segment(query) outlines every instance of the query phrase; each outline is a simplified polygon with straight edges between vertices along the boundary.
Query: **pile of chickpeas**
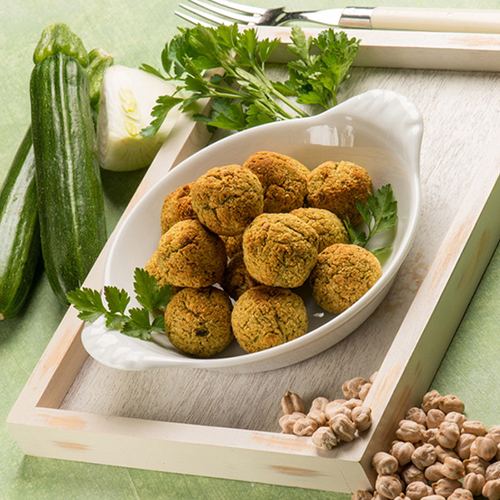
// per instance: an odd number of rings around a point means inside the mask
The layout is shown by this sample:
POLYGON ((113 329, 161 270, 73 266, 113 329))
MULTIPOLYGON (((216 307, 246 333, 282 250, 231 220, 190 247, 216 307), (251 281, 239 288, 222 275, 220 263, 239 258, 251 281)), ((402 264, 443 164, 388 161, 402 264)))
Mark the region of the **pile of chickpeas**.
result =
POLYGON ((348 380, 341 386, 345 399, 337 399, 331 401, 324 397, 318 397, 313 400, 310 409, 306 412, 302 399, 296 394, 287 391, 281 402, 283 413, 279 423, 283 433, 301 436, 311 436, 313 444, 319 449, 330 449, 344 442, 351 442, 371 427, 371 409, 363 404, 377 374, 375 372, 368 381, 360 376, 348 380))
POLYGON ((451 395, 443 396, 434 390, 425 394, 421 406, 411 408, 407 411, 405 419, 401 419, 389 452, 381 451, 374 455, 372 465, 377 474, 374 491, 360 490, 353 495, 353 500, 387 499, 432 500, 473 500, 474 496, 483 496, 491 500, 500 500, 500 425, 495 425, 488 429, 482 422, 468 420, 464 414, 465 405, 458 397, 451 395))

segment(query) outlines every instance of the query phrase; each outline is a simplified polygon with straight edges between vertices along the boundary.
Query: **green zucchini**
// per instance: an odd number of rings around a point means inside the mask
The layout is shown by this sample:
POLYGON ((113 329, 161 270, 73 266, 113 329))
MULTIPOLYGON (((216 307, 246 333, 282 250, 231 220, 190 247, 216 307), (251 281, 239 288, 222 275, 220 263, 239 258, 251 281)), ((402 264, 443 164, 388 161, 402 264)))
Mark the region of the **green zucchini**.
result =
POLYGON ((45 58, 39 59, 32 73, 30 85, 33 142, 35 157, 37 194, 43 259, 48 279, 55 294, 63 304, 67 304, 66 293, 81 286, 106 241, 106 232, 103 194, 97 152, 97 145, 89 96, 90 82, 86 71, 74 55, 64 53, 64 47, 70 43, 61 43, 62 49, 55 48, 45 54, 45 58))
POLYGON ((29 128, 24 137, 19 147, 6 177, 0 193, 0 320, 11 318, 17 314, 23 305, 30 289, 40 252, 39 226, 37 212, 37 197, 35 181, 35 164, 31 128, 29 128))

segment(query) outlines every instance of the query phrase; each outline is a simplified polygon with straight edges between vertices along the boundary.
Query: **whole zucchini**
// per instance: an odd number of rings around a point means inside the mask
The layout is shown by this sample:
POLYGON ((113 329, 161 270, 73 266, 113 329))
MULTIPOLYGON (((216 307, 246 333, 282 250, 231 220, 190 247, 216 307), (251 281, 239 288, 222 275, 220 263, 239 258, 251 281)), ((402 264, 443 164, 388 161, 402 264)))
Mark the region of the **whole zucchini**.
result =
POLYGON ((35 181, 35 164, 31 128, 29 128, 24 137, 18 149, 0 192, 0 320, 11 318, 19 312, 28 294, 33 278, 40 251, 39 226, 37 212, 37 197, 35 181))
POLYGON ((42 251, 47 275, 52 288, 59 300, 66 305, 66 293, 81 286, 106 241, 106 232, 103 195, 97 153, 97 146, 89 95, 89 78, 86 71, 74 56, 56 50, 37 63, 32 73, 30 86, 32 117, 32 128, 36 170, 36 180, 42 251))

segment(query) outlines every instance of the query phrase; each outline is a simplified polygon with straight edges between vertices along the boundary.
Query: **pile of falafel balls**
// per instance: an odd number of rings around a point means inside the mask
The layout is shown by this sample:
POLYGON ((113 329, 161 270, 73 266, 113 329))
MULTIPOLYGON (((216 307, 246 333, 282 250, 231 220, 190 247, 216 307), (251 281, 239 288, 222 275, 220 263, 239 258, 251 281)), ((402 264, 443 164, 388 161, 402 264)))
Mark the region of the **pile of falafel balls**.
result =
POLYGON ((373 188, 372 180, 365 169, 348 161, 322 163, 311 171, 293 158, 274 152, 263 151, 252 154, 242 165, 235 164, 212 168, 194 182, 180 187, 165 198, 161 214, 161 237, 157 248, 144 268, 157 279, 160 286, 170 285, 175 292, 165 310, 165 332, 173 346, 195 357, 208 358, 223 351, 235 338, 244 351, 252 353, 273 347, 304 335, 309 327, 304 300, 292 290, 309 281, 313 298, 326 311, 336 314, 343 312, 367 292, 382 275, 381 265, 375 256, 364 248, 349 243, 349 237, 342 220, 348 219, 353 227, 362 221, 356 206, 357 199, 365 203, 373 188))

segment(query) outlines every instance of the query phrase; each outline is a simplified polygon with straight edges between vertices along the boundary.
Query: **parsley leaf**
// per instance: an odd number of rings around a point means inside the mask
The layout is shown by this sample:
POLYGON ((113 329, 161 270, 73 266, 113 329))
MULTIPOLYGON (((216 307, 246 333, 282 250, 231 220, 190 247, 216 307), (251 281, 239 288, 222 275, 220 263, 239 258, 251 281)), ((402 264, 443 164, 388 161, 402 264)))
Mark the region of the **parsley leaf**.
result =
POLYGON ((288 64, 290 75, 288 85, 294 88, 298 97, 297 102, 305 104, 318 104, 327 109, 338 104, 336 95, 339 87, 349 76, 349 70, 359 48, 359 40, 353 38, 349 39, 344 32, 335 32, 332 28, 320 32, 316 39, 306 39, 299 27, 293 27, 291 37, 292 43, 287 50, 298 58, 288 64), (319 48, 319 54, 310 55, 312 46, 319 48))
POLYGON ((98 291, 87 288, 77 289, 67 294, 68 301, 79 311, 78 318, 88 322, 93 322, 104 315, 107 328, 118 330, 123 334, 139 338, 143 340, 151 340, 151 332, 164 332, 165 328, 162 309, 166 307, 172 295, 172 290, 170 286, 159 287, 157 280, 142 268, 136 268, 134 272, 134 290, 136 294, 136 298, 142 307, 131 308, 127 314, 127 307, 130 301, 130 296, 125 290, 112 286, 104 286, 103 293, 106 303, 103 302, 101 295, 98 291))
POLYGON ((101 294, 97 291, 92 290, 88 288, 84 288, 80 289, 76 289, 67 293, 68 301, 81 311, 77 316, 84 321, 93 322, 103 315, 107 313, 107 310, 102 301, 101 294))
POLYGON ((136 294, 138 302, 147 310, 152 312, 157 309, 164 308, 169 302, 171 295, 171 287, 159 287, 156 279, 145 270, 140 268, 136 268, 134 274, 134 290, 136 294))
MULTIPOLYGON (((179 28, 180 32, 166 45, 161 54, 161 63, 166 76, 161 75, 164 79, 176 81, 176 90, 171 96, 160 96, 152 112, 152 122, 140 133, 145 136, 155 135, 171 109, 178 104, 183 112, 192 111, 195 103, 202 99, 212 99, 213 106, 207 117, 194 113, 193 119, 206 123, 210 127, 232 130, 241 130, 265 123, 310 115, 297 102, 301 104, 318 104, 326 108, 336 104, 336 93, 340 84, 348 77, 348 71, 359 45, 357 39, 349 39, 345 33, 334 33, 332 29, 320 33, 317 38, 308 38, 299 27, 292 28, 292 42, 287 50, 298 59, 287 64, 289 79, 283 83, 270 80, 266 72, 266 63, 280 43, 280 39, 258 39, 257 32, 253 27, 242 31, 235 25, 222 25, 215 28, 198 25, 192 28, 179 28), (321 53, 311 55, 313 47, 321 53), (210 76, 215 69, 218 75, 210 76)), ((158 69, 143 63, 141 69, 158 75, 158 69)))
MULTIPOLYGON (((374 235, 388 230, 395 226, 398 220, 397 211, 397 202, 394 198, 393 190, 391 185, 387 184, 378 189, 375 194, 370 194, 365 204, 357 200, 357 206, 358 210, 366 226, 368 233, 364 231, 355 229, 348 220, 343 220, 349 235, 350 243, 365 247, 374 235)), ((371 251, 376 255, 389 251, 392 248, 389 246, 371 251)))

